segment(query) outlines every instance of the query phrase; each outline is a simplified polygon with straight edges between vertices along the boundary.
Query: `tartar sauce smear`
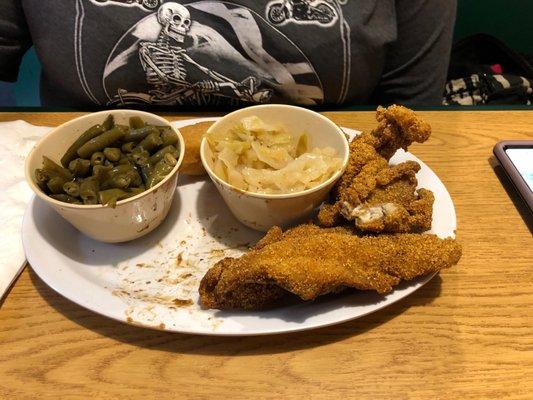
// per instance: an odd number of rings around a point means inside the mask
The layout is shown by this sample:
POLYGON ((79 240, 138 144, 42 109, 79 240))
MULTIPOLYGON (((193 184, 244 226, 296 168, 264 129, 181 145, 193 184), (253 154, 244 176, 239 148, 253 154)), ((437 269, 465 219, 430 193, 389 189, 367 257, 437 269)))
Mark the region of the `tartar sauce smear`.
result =
POLYGON ((295 138, 281 127, 270 126, 256 116, 243 119, 231 129, 225 132, 215 132, 208 134, 206 138, 209 145, 207 156, 211 158, 214 173, 221 179, 233 186, 245 191, 257 193, 272 194, 285 194, 298 192, 315 187, 328 179, 342 167, 342 161, 332 147, 308 149, 308 139, 305 133, 295 138))

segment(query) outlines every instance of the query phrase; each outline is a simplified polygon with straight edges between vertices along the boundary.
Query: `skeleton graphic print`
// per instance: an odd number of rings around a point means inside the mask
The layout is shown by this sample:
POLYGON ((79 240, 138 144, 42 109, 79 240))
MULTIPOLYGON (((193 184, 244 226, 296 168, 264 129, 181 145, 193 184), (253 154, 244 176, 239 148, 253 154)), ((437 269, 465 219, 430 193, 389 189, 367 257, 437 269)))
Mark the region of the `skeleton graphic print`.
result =
POLYGON ((112 50, 104 71, 103 84, 110 105, 146 104, 161 105, 238 105, 290 100, 295 103, 310 105, 323 103, 324 95, 320 80, 312 65, 300 49, 264 18, 250 9, 227 2, 215 1, 196 1, 185 5, 177 2, 165 2, 138 22, 123 36, 112 50), (131 79, 126 79, 125 74, 131 74, 132 68, 136 73, 136 82, 132 86, 131 79), (281 46, 271 46, 271 41, 284 44, 281 46), (123 82, 129 82, 131 86, 125 86, 123 82), (275 49, 283 48, 283 53, 275 49))
MULTIPOLYGON (((191 17, 187 8, 177 3, 166 3, 161 6, 157 13, 157 20, 161 26, 161 30, 155 42, 143 41, 139 42, 139 56, 142 67, 145 72, 147 82, 153 89, 149 91, 149 99, 142 95, 137 95, 139 100, 143 100, 155 104, 199 104, 197 105, 220 103, 221 99, 238 100, 251 103, 262 103, 268 101, 272 95, 272 90, 266 89, 259 89, 259 82, 254 76, 250 76, 238 82, 194 61, 188 54, 183 44, 191 28, 191 17), (193 69, 201 74, 205 75, 205 79, 192 83, 187 80, 193 69)), ((135 96, 119 90, 116 98, 121 104, 129 100, 135 100, 135 96)))

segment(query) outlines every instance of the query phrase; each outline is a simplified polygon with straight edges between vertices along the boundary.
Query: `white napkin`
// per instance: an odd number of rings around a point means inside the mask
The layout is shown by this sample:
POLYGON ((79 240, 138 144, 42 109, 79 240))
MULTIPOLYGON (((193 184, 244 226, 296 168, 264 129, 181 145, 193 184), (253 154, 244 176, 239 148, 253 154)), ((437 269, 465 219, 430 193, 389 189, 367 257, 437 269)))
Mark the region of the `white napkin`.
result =
POLYGON ((24 212, 32 194, 31 190, 25 181, 24 172, 24 163, 26 156, 42 135, 52 128, 35 126, 23 121, 0 123, 0 222, 2 226, 0 245, 0 300, 22 270, 25 264, 25 257, 21 240, 21 225, 24 212))

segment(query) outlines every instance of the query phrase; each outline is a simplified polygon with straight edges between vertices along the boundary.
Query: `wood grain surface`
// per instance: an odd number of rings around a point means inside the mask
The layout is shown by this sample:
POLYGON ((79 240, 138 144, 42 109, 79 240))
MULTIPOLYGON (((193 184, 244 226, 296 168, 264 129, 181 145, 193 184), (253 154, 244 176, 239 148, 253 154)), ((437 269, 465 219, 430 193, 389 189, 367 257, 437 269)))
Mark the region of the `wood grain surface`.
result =
MULTIPOLYGON (((465 251, 459 265, 443 272, 414 294, 387 308, 357 320, 313 331, 268 337, 229 338, 191 336, 147 330, 123 324, 92 313, 63 298, 48 287, 27 267, 0 307, 0 399, 46 398, 145 399, 189 399, 309 398, 332 399, 346 398, 397 399, 533 399, 533 240, 526 219, 527 211, 511 189, 502 184, 490 162, 493 145, 501 139, 533 139, 533 111, 477 112, 419 112, 433 125, 433 135, 426 144, 412 146, 411 151, 429 165, 443 181, 455 202, 458 220, 458 237, 465 251)), ((20 119, 39 125, 57 125, 76 116, 72 113, 0 113, 0 121, 20 119)), ((339 112, 325 114, 341 125, 367 131, 374 126, 374 112, 339 112)), ((199 115, 165 115, 171 120, 199 115)))

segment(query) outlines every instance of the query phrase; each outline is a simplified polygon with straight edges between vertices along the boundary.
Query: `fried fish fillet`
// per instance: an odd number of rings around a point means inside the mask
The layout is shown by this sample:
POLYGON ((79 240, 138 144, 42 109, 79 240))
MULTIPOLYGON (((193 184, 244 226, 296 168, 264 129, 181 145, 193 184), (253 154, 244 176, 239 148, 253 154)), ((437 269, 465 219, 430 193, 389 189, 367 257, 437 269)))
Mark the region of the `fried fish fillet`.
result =
POLYGON ((416 174, 420 168, 419 164, 413 161, 409 161, 393 166, 389 166, 389 160, 399 148, 405 149, 415 141, 422 143, 430 137, 431 129, 427 123, 415 115, 413 111, 401 106, 394 105, 385 109, 379 106, 376 117, 379 125, 369 133, 364 133, 355 138, 350 145, 350 157, 348 167, 333 190, 332 204, 325 204, 319 212, 318 221, 321 226, 330 227, 353 220, 359 230, 369 232, 387 232, 391 233, 406 232, 422 232, 430 228, 432 219, 433 193, 424 189, 416 190, 417 184, 416 174))
POLYGON ((358 237, 349 229, 339 227, 326 229, 311 225, 301 225, 284 233, 277 227, 272 228, 262 240, 250 251, 239 258, 225 258, 213 266, 202 279, 199 290, 201 302, 204 308, 228 309, 259 309, 272 307, 279 304, 287 295, 292 294, 303 300, 313 300, 319 296, 349 288, 387 293, 402 280, 409 280, 450 267, 458 262, 461 256, 461 247, 454 239, 443 239, 427 234, 404 234, 358 237))

